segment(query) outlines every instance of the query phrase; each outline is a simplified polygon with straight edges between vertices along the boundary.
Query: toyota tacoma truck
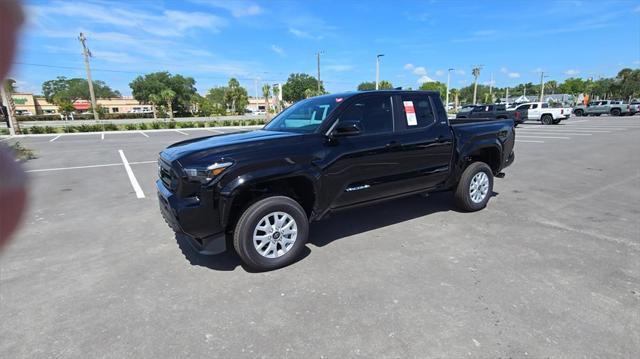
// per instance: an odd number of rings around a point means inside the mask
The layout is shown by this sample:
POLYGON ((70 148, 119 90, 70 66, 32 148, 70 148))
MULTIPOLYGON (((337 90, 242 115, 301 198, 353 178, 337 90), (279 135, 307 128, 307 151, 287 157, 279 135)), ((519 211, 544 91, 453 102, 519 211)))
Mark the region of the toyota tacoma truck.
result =
POLYGON ((159 178, 156 183, 161 213, 173 230, 186 236, 200 254, 217 254, 233 247, 245 264, 255 270, 270 270, 290 264, 300 256, 309 236, 309 222, 321 220, 330 214, 345 209, 408 195, 450 190, 458 207, 465 211, 476 211, 484 208, 492 195, 494 177, 504 177, 502 170, 514 161, 514 120, 448 120, 438 92, 386 90, 325 95, 306 99, 292 105, 259 130, 203 137, 173 144, 160 153, 158 161, 159 178))
POLYGON ((545 125, 559 124, 561 121, 569 118, 571 114, 570 110, 561 107, 557 108, 551 107, 549 103, 543 102, 531 102, 518 105, 514 110, 514 116, 517 125, 526 121, 539 121, 545 125))
POLYGON ((614 116, 629 115, 631 111, 630 110, 630 105, 625 103, 622 101, 602 100, 604 101, 593 101, 586 105, 581 104, 574 107, 573 112, 576 116, 591 116, 610 115, 614 116))

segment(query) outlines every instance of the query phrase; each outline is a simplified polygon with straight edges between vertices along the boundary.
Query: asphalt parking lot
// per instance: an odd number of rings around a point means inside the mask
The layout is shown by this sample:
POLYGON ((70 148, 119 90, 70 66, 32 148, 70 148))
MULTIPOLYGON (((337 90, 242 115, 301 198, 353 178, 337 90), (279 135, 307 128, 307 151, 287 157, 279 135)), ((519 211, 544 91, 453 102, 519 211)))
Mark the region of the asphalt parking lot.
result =
POLYGON ((474 213, 458 213, 448 192, 425 197, 415 196, 339 214, 313 225, 305 258, 288 267, 264 274, 245 271, 235 253, 209 257, 198 256, 166 226, 159 213, 154 187, 157 152, 176 141, 232 129, 118 133, 28 137, 19 139, 22 144, 35 150, 38 158, 26 163, 31 185, 31 204, 21 231, 0 257, 0 356, 6 358, 121 358, 126 357, 243 358, 445 357, 506 358, 631 358, 640 353, 640 117, 573 118, 556 127, 529 123, 517 127, 516 161, 495 184, 495 195, 485 210, 474 213), (133 177, 127 174, 125 162, 130 166, 133 177))

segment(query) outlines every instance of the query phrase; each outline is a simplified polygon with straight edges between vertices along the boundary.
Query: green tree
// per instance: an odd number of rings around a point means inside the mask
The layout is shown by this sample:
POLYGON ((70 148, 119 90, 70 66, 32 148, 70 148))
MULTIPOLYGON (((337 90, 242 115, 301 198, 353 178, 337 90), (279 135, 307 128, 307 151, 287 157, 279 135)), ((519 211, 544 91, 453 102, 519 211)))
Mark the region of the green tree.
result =
POLYGON ((558 86, 558 90, 560 93, 564 93, 573 95, 577 97, 578 95, 586 93, 586 89, 587 85, 583 79, 579 78, 567 78, 563 83, 558 86))
POLYGON ((153 117, 155 120, 157 117, 157 106, 161 104, 162 103, 162 99, 160 95, 158 94, 153 93, 148 96, 148 98, 147 102, 151 104, 152 107, 153 117))
MULTIPOLYGON (((75 78, 67 79, 64 75, 52 80, 45 81, 42 86, 42 90, 43 94, 48 101, 56 104, 61 101, 68 101, 73 102, 80 99, 86 100, 90 100, 90 92, 87 80, 80 78, 75 78)), ((121 94, 117 91, 111 89, 105 82, 98 80, 93 82, 94 91, 96 98, 108 98, 121 97, 121 94)))
POLYGON ((224 100, 227 106, 231 108, 232 113, 239 114, 244 114, 245 109, 248 103, 248 94, 245 88, 241 87, 237 79, 231 78, 228 83, 227 89, 224 95, 224 100))
POLYGON ((132 90, 132 94, 135 99, 143 103, 151 103, 149 96, 153 94, 160 95, 165 90, 169 89, 173 91, 175 95, 172 101, 172 108, 179 113, 189 112, 191 108, 191 103, 193 99, 197 99, 196 95, 195 80, 190 77, 185 77, 181 75, 173 75, 168 72, 156 72, 137 77, 129 85, 132 90))
POLYGON ((358 91, 364 91, 375 90, 375 82, 363 82, 359 84, 357 88, 358 91))
POLYGON ((619 84, 619 91, 622 98, 626 100, 630 100, 636 96, 640 95, 640 69, 633 70, 628 68, 625 68, 620 71, 617 76, 616 79, 619 84))
POLYGON ((290 75, 283 87, 283 99, 288 102, 296 102, 305 98, 309 95, 323 94, 325 91, 321 83, 319 93, 318 91, 318 82, 316 78, 304 73, 295 73, 290 75))
MULTIPOLYGON (((392 83, 389 81, 385 80, 381 80, 379 83, 378 88, 382 90, 383 89, 392 89, 394 88, 392 83)), ((374 84, 374 90, 375 88, 375 82, 374 84)))
POLYGON ((446 89, 447 91, 446 84, 445 84, 438 81, 434 81, 432 82, 428 82, 422 83, 420 87, 419 88, 420 90, 437 91, 440 93, 440 97, 444 100, 446 96, 446 89))
POLYGON ((167 107, 171 121, 172 120, 174 119, 173 108, 173 101, 175 100, 176 94, 173 90, 169 89, 165 89, 161 91, 159 95, 162 100, 167 107))

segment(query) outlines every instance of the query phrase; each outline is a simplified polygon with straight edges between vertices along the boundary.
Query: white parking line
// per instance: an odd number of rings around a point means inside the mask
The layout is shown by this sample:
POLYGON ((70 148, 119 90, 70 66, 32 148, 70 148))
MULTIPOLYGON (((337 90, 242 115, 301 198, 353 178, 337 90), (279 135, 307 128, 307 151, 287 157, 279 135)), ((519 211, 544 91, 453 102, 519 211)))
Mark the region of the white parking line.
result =
POLYGON ((549 136, 545 136, 527 135, 516 135, 517 137, 522 138, 522 137, 527 138, 537 138, 554 139, 570 139, 570 137, 549 136))
POLYGON ((126 171, 132 186, 133 187, 135 192, 138 199, 145 198, 145 196, 127 160, 122 150, 118 150, 126 171))
POLYGON ((50 140, 49 141, 49 142, 53 142, 62 136, 60 135, 59 135, 55 137, 50 140))
POLYGON ((207 131, 221 134, 224 133, 226 132, 218 130, 206 128, 207 131))
POLYGON ((178 130, 176 130, 174 131, 182 134, 185 135, 190 135, 188 133, 178 130))
POLYGON ((544 141, 528 140, 522 140, 516 139, 515 142, 532 143, 545 143, 544 141))
MULTIPOLYGON (((28 170, 24 172, 30 173, 35 172, 42 172, 59 171, 68 170, 85 169, 105 167, 119 166, 123 166, 123 163, 112 163, 108 164, 94 165, 80 166, 66 167, 52 168, 38 169, 28 170)), ((128 164, 132 165, 143 164, 157 163, 157 161, 140 161, 138 162, 131 162, 128 164)))
POLYGON ((143 131, 139 131, 139 133, 148 138, 149 136, 145 133, 143 131))
POLYGON ((567 131, 572 132, 577 132, 598 133, 609 133, 612 131, 602 130, 596 130, 578 129, 580 128, 572 129, 568 128, 556 129, 548 129, 542 128, 538 129, 530 128, 521 128, 523 129, 518 128, 515 132, 522 131, 528 132, 531 131, 537 131, 535 132, 542 131, 552 133, 563 133, 567 131))
POLYGON ((105 134, 103 131, 101 134, 101 140, 104 140, 105 134))
MULTIPOLYGON (((590 133, 578 133, 560 132, 554 132, 562 135, 581 136, 591 136, 594 134, 590 133)), ((553 134, 555 133, 553 132, 545 132, 536 130, 532 130, 530 131, 526 131, 525 134, 545 135, 553 134)))

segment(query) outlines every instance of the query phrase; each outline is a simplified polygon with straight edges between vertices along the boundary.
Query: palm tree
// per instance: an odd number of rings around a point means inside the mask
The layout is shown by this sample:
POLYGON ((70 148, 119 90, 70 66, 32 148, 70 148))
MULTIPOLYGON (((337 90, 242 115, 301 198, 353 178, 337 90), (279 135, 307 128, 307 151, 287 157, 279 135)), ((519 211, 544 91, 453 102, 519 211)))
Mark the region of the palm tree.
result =
POLYGON ((169 111, 170 119, 173 120, 174 118, 172 105, 172 101, 173 101, 176 95, 176 94, 173 90, 169 89, 166 89, 161 91, 159 96, 161 97, 163 101, 167 103, 167 106, 169 111))
POLYGON ((265 100, 265 110, 268 115, 269 112, 269 103, 270 87, 268 84, 264 84, 262 87, 262 93, 265 100))
POLYGON ((162 102, 162 98, 159 95, 155 94, 150 94, 148 98, 152 106, 153 118, 156 119, 157 119, 157 115, 156 106, 160 103, 162 102))
POLYGON ((454 109, 457 109, 459 105, 459 97, 460 91, 457 89, 454 88, 450 90, 450 94, 454 97, 454 109))
POLYGON ((15 130, 16 134, 21 134, 20 128, 18 122, 16 118, 16 110, 15 103, 11 95, 16 92, 16 81, 13 79, 7 78, 2 85, 3 94, 6 98, 7 103, 5 104, 7 108, 8 114, 8 120, 11 120, 11 127, 15 130))

